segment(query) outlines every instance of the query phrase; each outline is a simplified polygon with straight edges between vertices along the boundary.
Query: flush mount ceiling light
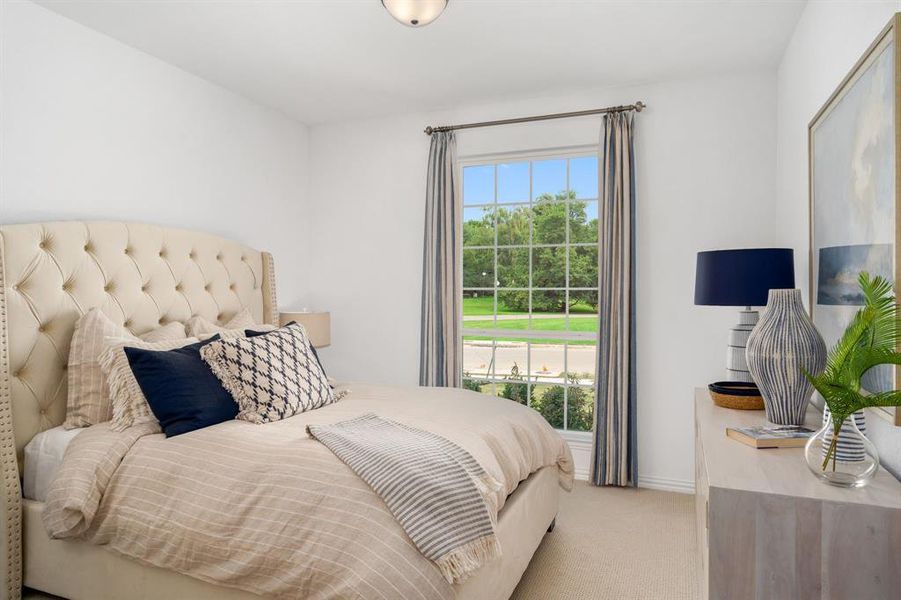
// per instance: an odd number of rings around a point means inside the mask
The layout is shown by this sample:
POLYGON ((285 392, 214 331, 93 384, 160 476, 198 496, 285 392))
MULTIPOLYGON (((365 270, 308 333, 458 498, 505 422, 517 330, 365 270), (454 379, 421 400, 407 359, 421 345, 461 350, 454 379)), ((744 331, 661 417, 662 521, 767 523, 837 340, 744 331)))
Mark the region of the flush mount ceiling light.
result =
POLYGON ((419 27, 427 25, 439 17, 447 6, 448 0, 381 0, 382 4, 391 15, 399 22, 411 27, 419 27))

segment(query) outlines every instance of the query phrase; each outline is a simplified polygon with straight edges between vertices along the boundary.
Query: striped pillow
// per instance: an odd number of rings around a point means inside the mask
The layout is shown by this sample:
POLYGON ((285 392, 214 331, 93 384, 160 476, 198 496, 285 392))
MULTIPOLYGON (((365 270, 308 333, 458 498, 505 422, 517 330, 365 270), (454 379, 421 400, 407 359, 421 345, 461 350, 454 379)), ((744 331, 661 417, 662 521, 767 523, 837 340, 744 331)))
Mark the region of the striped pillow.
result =
POLYGON ((231 338, 213 342, 201 348, 201 356, 238 404, 239 412, 237 418, 255 423, 265 423, 279 420, 335 402, 335 396, 323 370, 315 357, 303 326, 295 323, 266 334, 247 338, 231 338))
POLYGON ((122 431, 134 425, 157 421, 134 375, 129 361, 124 349, 128 347, 145 350, 166 351, 199 342, 198 338, 186 338, 157 342, 148 342, 127 338, 106 338, 106 348, 100 358, 101 369, 108 383, 112 409, 110 428, 114 431, 122 431))
POLYGON ((67 372, 68 393, 67 398, 67 414, 64 426, 67 430, 108 421, 112 418, 112 408, 107 384, 100 366, 100 356, 105 348, 105 339, 109 337, 154 341, 181 339, 185 337, 184 327, 181 323, 173 322, 145 334, 139 338, 134 336, 122 326, 116 324, 98 308, 93 308, 80 318, 76 324, 70 344, 67 372))

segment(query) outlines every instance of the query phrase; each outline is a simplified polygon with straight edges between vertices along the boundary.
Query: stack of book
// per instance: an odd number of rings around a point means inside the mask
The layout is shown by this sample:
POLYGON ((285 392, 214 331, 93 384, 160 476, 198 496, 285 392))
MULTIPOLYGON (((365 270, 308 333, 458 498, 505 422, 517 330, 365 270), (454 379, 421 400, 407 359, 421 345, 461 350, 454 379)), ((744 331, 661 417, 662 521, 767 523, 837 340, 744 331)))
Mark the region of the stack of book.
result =
POLYGON ((759 449, 766 448, 782 448, 803 447, 814 431, 803 426, 785 425, 769 425, 738 428, 726 428, 726 436, 748 445, 759 449))

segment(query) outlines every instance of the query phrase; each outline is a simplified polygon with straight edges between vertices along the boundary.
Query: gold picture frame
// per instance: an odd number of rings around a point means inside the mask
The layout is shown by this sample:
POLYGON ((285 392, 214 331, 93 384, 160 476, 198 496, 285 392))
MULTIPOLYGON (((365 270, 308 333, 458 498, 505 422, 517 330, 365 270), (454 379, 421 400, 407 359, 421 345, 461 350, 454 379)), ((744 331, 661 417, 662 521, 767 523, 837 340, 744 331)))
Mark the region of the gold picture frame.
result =
MULTIPOLYGON (((901 283, 901 231, 898 218, 901 214, 901 139, 898 120, 901 113, 901 44, 896 42, 896 31, 901 31, 901 13, 896 13, 808 124, 809 210, 809 296, 811 316, 830 348, 857 308, 856 272, 867 270, 901 283)), ((871 389, 897 388, 901 378, 901 365, 872 371, 871 389)), ((873 409, 877 414, 901 426, 901 409, 873 409)))

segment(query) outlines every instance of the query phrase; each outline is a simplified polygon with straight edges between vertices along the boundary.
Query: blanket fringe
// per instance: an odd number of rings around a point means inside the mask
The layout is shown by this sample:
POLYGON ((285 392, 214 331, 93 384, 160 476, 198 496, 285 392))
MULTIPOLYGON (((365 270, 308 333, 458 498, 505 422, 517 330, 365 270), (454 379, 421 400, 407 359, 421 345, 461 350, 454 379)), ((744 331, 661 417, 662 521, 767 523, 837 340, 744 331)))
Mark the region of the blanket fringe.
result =
POLYGON ((470 474, 470 478, 474 483, 486 503, 491 521, 493 526, 497 526, 497 520, 501 496, 506 487, 484 470, 480 475, 470 474))
POLYGON ((439 558, 435 562, 445 579, 450 583, 460 583, 466 580, 472 573, 480 568, 486 563, 501 556, 501 549, 500 544, 495 534, 476 539, 462 546, 456 548, 447 554, 439 558))

